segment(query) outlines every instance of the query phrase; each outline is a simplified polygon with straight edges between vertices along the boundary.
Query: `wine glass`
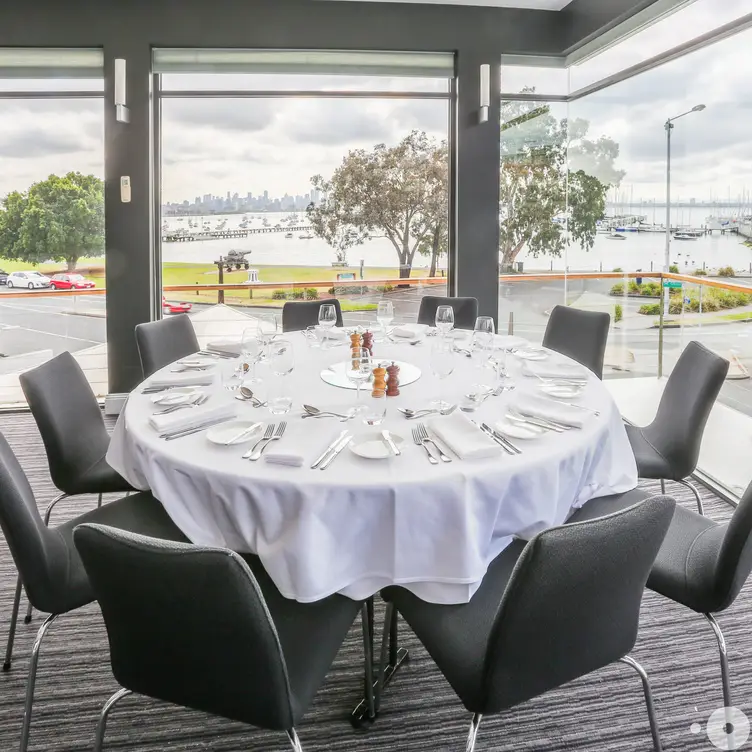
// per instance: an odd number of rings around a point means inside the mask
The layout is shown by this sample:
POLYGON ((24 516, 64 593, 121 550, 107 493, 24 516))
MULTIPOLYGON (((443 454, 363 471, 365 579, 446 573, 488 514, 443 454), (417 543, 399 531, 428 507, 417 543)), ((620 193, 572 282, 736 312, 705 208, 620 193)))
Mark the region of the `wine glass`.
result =
POLYGON ((352 382, 356 384, 357 394, 356 398, 357 402, 356 408, 351 412, 354 414, 361 411, 362 407, 360 403, 360 388, 362 384, 370 380, 372 373, 372 358, 369 350, 362 348, 352 348, 346 376, 352 382))
POLYGON ((442 305, 437 307, 435 318, 435 324, 437 329, 441 334, 443 336, 447 335, 454 327, 454 311, 452 307, 448 305, 442 305))
POLYGON ((488 316, 478 316, 474 326, 474 332, 478 333, 482 333, 486 335, 485 341, 491 341, 493 336, 495 333, 495 325, 492 317, 488 316))
POLYGON ((474 384, 472 388, 474 394, 479 394, 490 391, 494 387, 486 383, 489 369, 492 373, 494 378, 497 378, 497 364, 493 357, 493 337, 486 331, 481 331, 475 330, 471 337, 470 348, 471 360, 473 364, 478 371, 479 382, 474 384))
POLYGON ((442 389, 443 381, 454 372, 456 357, 452 341, 447 341, 442 338, 437 338, 434 342, 431 350, 430 365, 433 373, 437 378, 439 382, 438 398, 431 405, 440 410, 448 409, 450 405, 442 399, 442 389))
POLYGON ((336 312, 336 307, 332 304, 325 304, 319 307, 318 319, 319 325, 322 329, 322 347, 326 346, 329 330, 333 328, 336 324, 337 317, 336 312))
POLYGON ((264 344, 268 344, 276 333, 277 331, 277 318, 272 314, 263 314, 258 316, 258 336, 264 344))
POLYGON ((248 328, 244 329, 241 341, 241 352, 243 364, 248 366, 250 373, 244 380, 244 385, 249 385, 256 384, 262 380, 256 376, 256 366, 260 359, 262 352, 262 345, 259 339, 257 330, 248 328))
POLYGON ((292 405, 292 398, 284 393, 285 377, 293 371, 295 363, 293 345, 289 340, 278 339, 270 343, 268 350, 267 363, 270 370, 279 378, 276 382, 277 386, 277 394, 268 399, 270 414, 283 414, 289 412, 292 405))
POLYGON ((387 300, 383 300, 378 303, 376 320, 380 325, 383 331, 383 337, 385 341, 388 337, 387 330, 388 325, 393 321, 394 313, 393 303, 387 300))

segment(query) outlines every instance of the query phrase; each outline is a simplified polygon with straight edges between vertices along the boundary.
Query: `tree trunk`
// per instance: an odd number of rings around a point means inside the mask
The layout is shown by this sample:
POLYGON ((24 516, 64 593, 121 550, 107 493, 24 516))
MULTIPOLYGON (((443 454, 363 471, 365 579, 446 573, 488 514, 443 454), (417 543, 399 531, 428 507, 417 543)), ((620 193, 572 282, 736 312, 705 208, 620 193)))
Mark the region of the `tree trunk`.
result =
POLYGON ((525 241, 521 240, 520 242, 513 246, 508 247, 504 249, 501 264, 503 270, 510 269, 512 266, 517 256, 524 246, 525 241))
POLYGON ((75 272, 78 258, 76 257, 66 259, 67 271, 70 273, 75 272))
POLYGON ((434 277, 436 274, 436 270, 439 252, 441 228, 439 224, 434 231, 432 247, 431 263, 429 273, 429 277, 434 277))

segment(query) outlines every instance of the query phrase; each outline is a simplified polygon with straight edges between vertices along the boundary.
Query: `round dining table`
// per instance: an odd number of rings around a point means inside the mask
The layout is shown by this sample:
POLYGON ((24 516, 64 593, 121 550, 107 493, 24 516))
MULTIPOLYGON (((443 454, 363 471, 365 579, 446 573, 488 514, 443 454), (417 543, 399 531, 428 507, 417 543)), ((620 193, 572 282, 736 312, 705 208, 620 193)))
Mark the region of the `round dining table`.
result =
MULTIPOLYGON (((294 347, 295 368, 287 377, 277 377, 259 363, 257 393, 267 388, 288 393, 294 402, 287 415, 271 415, 267 408, 235 399, 238 393, 225 388, 223 374, 238 368, 239 360, 221 358, 206 372, 208 401, 195 412, 224 404, 237 420, 287 425, 284 435, 267 450, 303 458, 299 467, 243 458, 253 443, 222 445, 209 442, 206 430, 166 441, 149 420, 157 409, 153 394, 143 393, 151 378, 131 393, 116 425, 106 460, 137 489, 150 490, 190 541, 257 555, 283 596, 307 603, 338 593, 360 601, 389 585, 403 585, 424 600, 437 603, 467 603, 479 586, 490 563, 516 537, 528 538, 543 529, 563 523, 572 511, 593 498, 625 492, 637 486, 636 464, 618 409, 601 380, 579 365, 586 386, 576 400, 566 400, 582 418, 580 426, 562 431, 546 430, 529 439, 509 439, 520 453, 498 446, 483 457, 462 459, 439 440, 449 461, 430 462, 425 448, 412 440, 417 423, 440 427, 439 421, 473 420, 493 426, 525 398, 542 399, 542 379, 526 372, 527 361, 510 352, 506 354, 507 390, 477 402, 475 411, 408 421, 398 408, 425 409, 441 388, 430 367, 434 338, 388 340, 374 344, 375 361, 404 363, 420 371, 417 380, 401 387, 399 396, 388 397, 385 420, 378 427, 365 425, 360 415, 342 423, 339 418, 302 418, 304 404, 343 413, 356 404, 356 391, 329 384, 323 379, 347 360, 349 339, 324 349, 299 332, 284 335, 294 347), (399 455, 376 460, 357 456, 348 445, 324 470, 310 466, 344 430, 355 436, 384 429, 402 440, 399 455)), ((458 351, 453 372, 442 384, 440 393, 449 403, 462 404, 490 375, 473 359, 458 351)), ((545 362, 572 368, 576 364, 558 353, 548 351, 545 362)), ((176 366, 168 366, 153 378, 169 378, 176 366)), ((371 399, 369 386, 361 391, 360 401, 371 399)))

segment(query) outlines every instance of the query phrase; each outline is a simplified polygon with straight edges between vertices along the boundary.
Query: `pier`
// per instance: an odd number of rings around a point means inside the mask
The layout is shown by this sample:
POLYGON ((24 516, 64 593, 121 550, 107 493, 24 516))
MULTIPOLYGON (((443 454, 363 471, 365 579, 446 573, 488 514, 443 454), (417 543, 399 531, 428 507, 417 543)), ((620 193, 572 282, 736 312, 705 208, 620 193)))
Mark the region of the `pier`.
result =
POLYGON ((189 242, 218 239, 235 238, 244 238, 250 235, 270 233, 306 232, 307 233, 311 231, 311 226, 289 226, 285 227, 268 227, 241 229, 236 229, 205 231, 191 233, 171 232, 167 232, 162 235, 162 242, 189 242))

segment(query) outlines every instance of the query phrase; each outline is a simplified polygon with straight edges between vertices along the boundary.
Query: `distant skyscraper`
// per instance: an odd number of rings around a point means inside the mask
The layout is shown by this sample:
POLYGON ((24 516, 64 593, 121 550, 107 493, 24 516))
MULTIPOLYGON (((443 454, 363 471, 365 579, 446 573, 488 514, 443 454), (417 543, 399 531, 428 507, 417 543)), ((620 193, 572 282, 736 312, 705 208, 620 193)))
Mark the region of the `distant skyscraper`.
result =
POLYGON ((269 198, 268 190, 265 190, 263 193, 264 200, 268 202, 269 198))

